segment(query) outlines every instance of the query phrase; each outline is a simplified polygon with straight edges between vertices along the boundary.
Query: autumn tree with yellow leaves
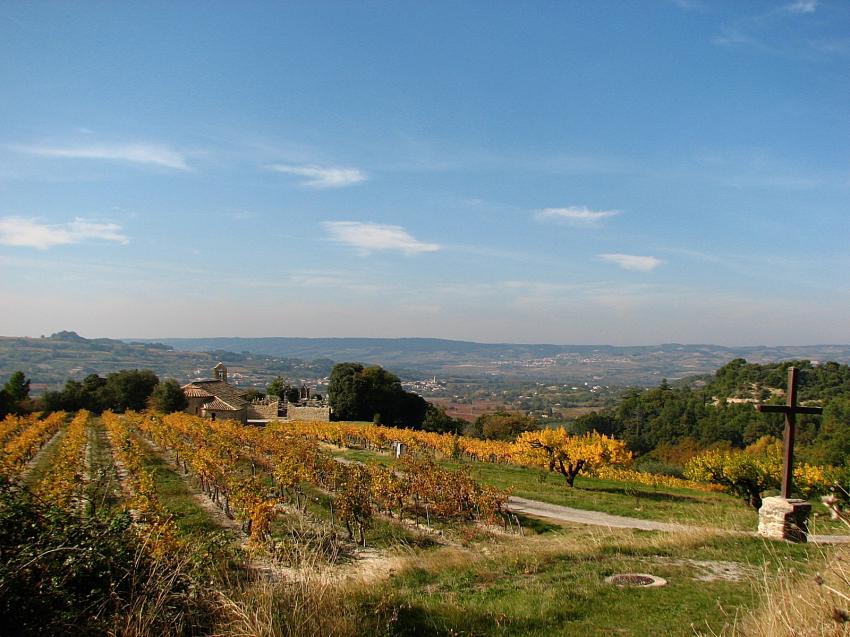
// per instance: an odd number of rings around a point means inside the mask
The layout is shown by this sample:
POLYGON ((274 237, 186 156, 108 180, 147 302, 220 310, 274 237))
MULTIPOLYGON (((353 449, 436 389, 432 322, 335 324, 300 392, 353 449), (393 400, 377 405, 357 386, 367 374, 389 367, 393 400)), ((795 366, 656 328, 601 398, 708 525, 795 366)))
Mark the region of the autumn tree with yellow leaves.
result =
POLYGON ((523 433, 516 439, 517 455, 525 465, 546 467, 550 471, 557 471, 564 476, 568 485, 572 488, 576 477, 580 474, 592 473, 595 469, 608 465, 628 465, 632 458, 623 441, 593 432, 578 436, 570 435, 563 427, 555 429, 545 429, 523 433))

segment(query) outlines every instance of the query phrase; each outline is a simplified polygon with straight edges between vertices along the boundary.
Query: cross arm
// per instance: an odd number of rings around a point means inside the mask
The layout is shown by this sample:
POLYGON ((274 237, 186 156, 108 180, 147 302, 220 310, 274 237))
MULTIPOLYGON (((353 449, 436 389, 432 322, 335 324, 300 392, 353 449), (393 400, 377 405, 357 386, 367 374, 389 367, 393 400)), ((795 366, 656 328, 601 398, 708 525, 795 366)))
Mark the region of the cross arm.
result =
POLYGON ((757 405, 756 408, 760 413, 783 413, 810 414, 817 415, 822 414, 824 408, 818 407, 807 407, 799 406, 791 408, 786 405, 757 405))

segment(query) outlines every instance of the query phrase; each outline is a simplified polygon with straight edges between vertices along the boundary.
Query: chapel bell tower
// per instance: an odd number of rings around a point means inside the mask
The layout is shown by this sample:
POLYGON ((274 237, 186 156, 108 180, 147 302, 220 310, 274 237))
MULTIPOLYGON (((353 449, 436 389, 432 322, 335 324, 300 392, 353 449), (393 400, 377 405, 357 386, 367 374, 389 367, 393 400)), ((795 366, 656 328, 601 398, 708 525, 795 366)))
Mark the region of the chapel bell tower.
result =
POLYGON ((227 382, 227 368, 220 361, 213 369, 214 374, 214 378, 219 381, 227 382))

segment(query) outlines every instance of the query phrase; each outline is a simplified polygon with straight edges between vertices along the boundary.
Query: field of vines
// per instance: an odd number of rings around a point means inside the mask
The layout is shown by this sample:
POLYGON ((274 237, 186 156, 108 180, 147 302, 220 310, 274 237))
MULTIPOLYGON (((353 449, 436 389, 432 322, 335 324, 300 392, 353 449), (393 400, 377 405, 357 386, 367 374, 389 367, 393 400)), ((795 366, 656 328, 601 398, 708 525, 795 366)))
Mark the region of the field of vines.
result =
POLYGON ((402 443, 411 451, 424 452, 438 458, 446 458, 538 468, 550 468, 550 462, 560 457, 572 467, 565 467, 566 472, 582 473, 605 479, 639 483, 655 487, 660 486, 711 491, 717 488, 701 482, 639 472, 630 469, 631 456, 621 441, 600 434, 588 434, 581 436, 569 436, 563 429, 528 432, 514 442, 483 440, 465 436, 412 430, 378 425, 341 422, 277 422, 271 427, 338 446, 380 451, 390 451, 394 444, 402 443), (557 451, 549 454, 547 448, 557 451))
MULTIPOLYGON (((712 492, 729 489, 723 484, 741 479, 740 460, 748 460, 755 468, 747 466, 747 473, 759 473, 765 489, 778 481, 781 470, 780 443, 768 444, 762 441, 745 451, 710 450, 694 458, 684 478, 668 475, 636 471, 630 468, 632 457, 622 441, 594 432, 581 435, 571 435, 562 428, 525 432, 512 441, 483 440, 466 436, 420 431, 362 423, 336 422, 281 422, 270 425, 275 429, 341 447, 390 452, 400 443, 411 451, 428 454, 434 457, 546 469, 564 474, 571 487, 576 476, 581 474, 601 479, 649 486, 712 492), (733 466, 725 476, 715 468, 723 465, 733 466)), ((836 469, 799 463, 795 470, 795 483, 804 497, 811 498, 828 492, 837 477, 836 469)))
MULTIPOLYGON (((407 456, 391 468, 339 462, 315 441, 298 432, 247 427, 231 421, 213 422, 184 414, 104 413, 97 424, 104 427, 114 463, 122 475, 118 489, 122 508, 129 512, 135 524, 155 531, 165 547, 179 535, 171 515, 161 502, 153 475, 145 459, 156 453, 169 461, 180 476, 209 499, 229 519, 238 522, 251 545, 260 546, 269 539, 273 523, 278 515, 307 512, 307 498, 323 495, 331 525, 342 530, 349 540, 365 544, 367 531, 376 516, 389 520, 449 526, 498 521, 508 495, 496 489, 478 484, 464 472, 442 469, 428 456, 407 456)), ((0 423, 3 456, 0 461, 4 476, 22 477, 38 452, 50 441, 57 438, 48 462, 30 488, 40 500, 64 509, 84 509, 88 483, 97 478, 87 462, 88 431, 96 421, 86 410, 71 416, 60 412, 48 416, 8 417, 0 423)))

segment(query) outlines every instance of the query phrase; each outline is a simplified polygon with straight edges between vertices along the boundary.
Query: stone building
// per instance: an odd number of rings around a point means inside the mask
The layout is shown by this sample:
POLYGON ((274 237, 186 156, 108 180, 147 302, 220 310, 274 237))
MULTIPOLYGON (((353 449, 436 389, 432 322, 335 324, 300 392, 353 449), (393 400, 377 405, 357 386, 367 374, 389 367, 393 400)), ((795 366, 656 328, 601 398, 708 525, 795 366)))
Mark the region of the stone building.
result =
POLYGON ((265 422, 280 419, 280 400, 259 399, 253 400, 248 399, 249 391, 227 383, 227 369, 220 361, 213 369, 214 379, 194 381, 183 386, 182 389, 188 401, 186 412, 198 416, 215 420, 226 419, 238 420, 244 424, 253 421, 265 422))

